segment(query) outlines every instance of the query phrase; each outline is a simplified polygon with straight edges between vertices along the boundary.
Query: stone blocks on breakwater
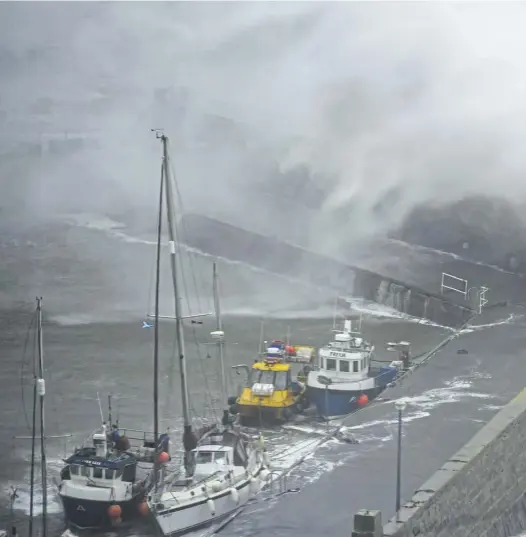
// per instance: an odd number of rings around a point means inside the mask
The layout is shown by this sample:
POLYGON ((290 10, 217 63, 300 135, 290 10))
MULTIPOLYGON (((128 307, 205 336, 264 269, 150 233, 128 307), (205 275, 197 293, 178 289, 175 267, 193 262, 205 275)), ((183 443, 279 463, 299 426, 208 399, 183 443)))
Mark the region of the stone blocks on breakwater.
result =
POLYGON ((398 514, 383 527, 383 537, 463 537, 467 536, 486 537, 507 537, 524 529, 525 520, 526 460, 526 389, 524 389, 466 444, 441 467, 414 495, 411 500, 405 503, 398 514))
POLYGON ((264 236, 202 215, 188 214, 182 218, 180 227, 181 239, 187 245, 198 249, 213 256, 222 257, 249 264, 270 272, 308 282, 313 285, 329 289, 343 297, 359 297, 395 308, 399 311, 420 318, 424 318, 443 325, 456 327, 468 320, 475 312, 466 304, 456 303, 451 299, 377 273, 348 264, 333 258, 310 251, 297 246, 285 243, 273 237, 264 236))

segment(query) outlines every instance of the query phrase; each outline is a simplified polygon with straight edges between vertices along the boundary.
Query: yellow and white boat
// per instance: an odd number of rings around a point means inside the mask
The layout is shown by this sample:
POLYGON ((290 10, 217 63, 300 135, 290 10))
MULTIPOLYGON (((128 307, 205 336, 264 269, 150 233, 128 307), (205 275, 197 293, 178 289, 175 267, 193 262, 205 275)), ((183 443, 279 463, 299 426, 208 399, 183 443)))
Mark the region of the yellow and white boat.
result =
POLYGON ((266 356, 260 360, 254 362, 251 368, 247 365, 235 366, 236 369, 243 368, 247 370, 247 381, 245 386, 238 397, 229 399, 231 413, 238 414, 242 423, 246 423, 250 421, 269 421, 281 423, 288 421, 295 414, 303 412, 308 406, 305 384, 292 378, 291 364, 284 361, 284 354, 272 347, 267 350, 266 356))

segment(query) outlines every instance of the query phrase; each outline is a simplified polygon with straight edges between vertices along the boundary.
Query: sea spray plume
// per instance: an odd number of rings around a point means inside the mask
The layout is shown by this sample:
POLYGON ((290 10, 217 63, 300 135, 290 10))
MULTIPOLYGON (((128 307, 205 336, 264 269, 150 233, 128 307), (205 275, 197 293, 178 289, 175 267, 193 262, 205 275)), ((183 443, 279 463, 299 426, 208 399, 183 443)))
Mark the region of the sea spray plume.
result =
POLYGON ((34 173, 29 182, 42 185, 31 207, 53 212, 72 205, 116 211, 145 204, 151 189, 151 171, 156 159, 154 144, 147 139, 150 126, 162 126, 173 136, 176 168, 188 210, 213 211, 246 226, 283 236, 289 228, 308 229, 311 247, 335 252, 348 240, 384 233, 398 225, 412 208, 428 200, 447 203, 473 193, 522 198, 524 124, 522 52, 526 41, 520 30, 526 18, 525 6, 517 4, 344 3, 231 3, 73 4, 2 4, 2 13, 16 11, 16 26, 5 16, 1 44, 21 60, 2 87, 2 106, 20 111, 43 96, 53 100, 53 112, 47 121, 56 129, 67 124, 98 131, 100 148, 57 160, 47 173, 34 173), (273 211, 285 171, 303 169, 321 192, 321 210, 301 208, 301 187, 287 211, 273 211), (272 184, 271 197, 255 195, 253 185, 272 184), (27 50, 37 51, 28 59, 27 50))
MULTIPOLYGON (((308 163, 309 167, 330 172, 335 179, 319 220, 326 224, 318 227, 312 244, 320 244, 339 223, 344 233, 355 239, 397 226, 410 209, 424 201, 447 203, 469 194, 480 193, 492 196, 523 196, 524 188, 517 172, 524 164, 520 151, 524 139, 523 128, 513 115, 524 113, 519 91, 524 81, 524 71, 517 56, 505 41, 509 30, 520 42, 521 38, 505 21, 514 17, 524 21, 525 11, 512 6, 509 11, 502 6, 488 5, 478 13, 471 4, 455 11, 444 5, 419 6, 420 10, 430 9, 421 21, 416 15, 414 4, 399 5, 392 3, 381 12, 369 6, 369 18, 363 17, 358 30, 364 36, 361 41, 355 32, 349 35, 349 55, 358 68, 350 67, 348 81, 341 84, 339 91, 320 96, 320 106, 313 109, 311 126, 291 155, 292 163, 308 163), (486 40, 482 50, 477 47, 477 42, 486 40)), ((342 244, 342 233, 333 238, 332 251, 342 244)))

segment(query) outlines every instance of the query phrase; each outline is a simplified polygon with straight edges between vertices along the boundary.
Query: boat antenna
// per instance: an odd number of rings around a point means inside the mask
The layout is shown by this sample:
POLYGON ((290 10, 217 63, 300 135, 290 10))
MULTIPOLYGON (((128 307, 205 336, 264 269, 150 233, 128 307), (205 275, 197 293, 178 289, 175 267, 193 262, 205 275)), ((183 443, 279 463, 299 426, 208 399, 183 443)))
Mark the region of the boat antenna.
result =
POLYGON ((108 396, 108 421, 111 428, 112 425, 112 397, 110 393, 108 396))
POLYGON ((182 409, 184 424, 183 441, 183 445, 185 452, 185 469, 188 475, 190 472, 190 460, 189 453, 197 447, 197 440, 192 431, 192 427, 189 412, 189 402, 184 344, 180 296, 179 295, 176 256, 176 241, 172 187, 169 172, 168 138, 162 131, 156 130, 156 137, 162 141, 163 153, 163 157, 164 179, 166 191, 166 203, 169 237, 170 258, 175 306, 175 313, 177 340, 177 348, 179 356, 182 404, 182 409))
POLYGON ((258 355, 261 355, 263 352, 263 346, 264 340, 263 342, 264 334, 264 319, 261 319, 260 326, 260 335, 259 340, 258 355))
POLYGON ((37 326, 38 332, 38 348, 39 368, 38 372, 39 376, 37 382, 40 407, 40 438, 41 460, 42 499, 42 537, 47 537, 47 478, 45 442, 44 404, 45 388, 43 358, 43 342, 42 319, 42 298, 37 298, 37 308, 38 322, 37 326))
POLYGON ((154 459, 154 489, 157 493, 158 481, 158 462, 159 440, 159 414, 158 410, 159 406, 158 402, 159 398, 158 382, 159 378, 159 313, 160 291, 160 272, 161 254, 163 202, 164 188, 164 160, 161 169, 158 221, 157 240, 156 267, 155 304, 154 339, 153 372, 154 424, 154 440, 155 444, 154 459))
POLYGON ((227 378, 225 372, 224 349, 224 339, 222 333, 223 332, 219 295, 217 265, 215 261, 213 264, 213 284, 214 306, 216 321, 216 327, 218 334, 218 338, 217 343, 220 362, 221 374, 223 404, 226 404, 228 397, 228 393, 227 378))
POLYGON ((97 392, 97 400, 98 402, 101 419, 101 423, 103 424, 105 423, 102 406, 100 398, 99 392, 97 392))

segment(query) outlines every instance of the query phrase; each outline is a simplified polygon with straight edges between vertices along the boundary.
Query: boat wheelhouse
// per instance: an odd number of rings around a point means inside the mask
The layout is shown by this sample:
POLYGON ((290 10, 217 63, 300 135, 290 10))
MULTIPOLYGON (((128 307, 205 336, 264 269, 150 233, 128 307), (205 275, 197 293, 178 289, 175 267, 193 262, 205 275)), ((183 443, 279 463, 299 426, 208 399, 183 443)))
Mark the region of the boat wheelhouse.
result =
POLYGON ((65 461, 66 465, 61 472, 61 480, 58 489, 68 524, 81 529, 99 529, 119 525, 141 515, 146 494, 150 487, 152 466, 140 468, 138 464, 153 461, 154 447, 147 441, 133 449, 127 436, 119 435, 117 427, 109 434, 104 423, 100 429, 91 435, 91 445, 80 447, 65 461))
POLYGON ((272 347, 268 347, 265 358, 254 362, 251 368, 245 364, 233 367, 237 369, 245 369, 247 373, 247 379, 246 384, 238 398, 231 398, 231 412, 239 415, 241 422, 260 421, 286 422, 296 413, 301 412, 309 405, 306 396, 306 388, 303 383, 292 379, 291 364, 283 362, 283 357, 272 347))
POLYGON ((335 334, 334 340, 319 350, 319 362, 316 370, 310 371, 307 378, 307 388, 309 400, 315 404, 319 414, 327 417, 347 414, 378 395, 398 375, 398 368, 390 366, 376 368, 371 365, 374 355, 374 346, 363 339, 359 333, 352 332, 351 321, 347 320, 344 324, 344 330, 335 334))

